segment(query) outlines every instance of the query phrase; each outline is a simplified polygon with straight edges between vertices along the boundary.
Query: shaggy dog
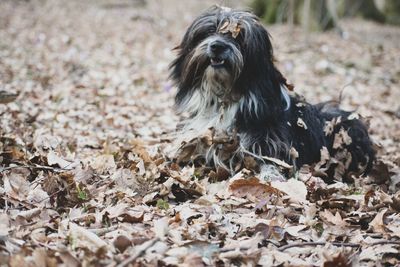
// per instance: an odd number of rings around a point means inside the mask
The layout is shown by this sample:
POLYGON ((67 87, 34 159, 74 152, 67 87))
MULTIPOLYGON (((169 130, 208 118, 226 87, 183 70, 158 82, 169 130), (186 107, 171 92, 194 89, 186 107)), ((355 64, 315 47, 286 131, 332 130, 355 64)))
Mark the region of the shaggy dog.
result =
POLYGON ((326 179, 331 181, 335 178, 345 178, 352 174, 364 174, 370 170, 374 157, 374 151, 365 126, 355 114, 341 110, 330 102, 313 105, 287 93, 290 87, 281 73, 274 65, 272 45, 268 33, 255 15, 249 12, 215 6, 203 13, 191 24, 177 49, 178 55, 171 65, 171 77, 178 89, 175 101, 178 112, 187 115, 180 128, 180 139, 184 146, 212 129, 214 139, 216 133, 237 138, 226 142, 236 144, 235 150, 228 150, 228 157, 223 142, 207 141, 208 147, 196 148, 196 153, 202 155, 208 164, 234 171, 239 161, 250 155, 262 166, 274 164, 285 166, 285 162, 297 169, 304 164, 312 165, 318 163, 319 171, 323 171, 326 179))

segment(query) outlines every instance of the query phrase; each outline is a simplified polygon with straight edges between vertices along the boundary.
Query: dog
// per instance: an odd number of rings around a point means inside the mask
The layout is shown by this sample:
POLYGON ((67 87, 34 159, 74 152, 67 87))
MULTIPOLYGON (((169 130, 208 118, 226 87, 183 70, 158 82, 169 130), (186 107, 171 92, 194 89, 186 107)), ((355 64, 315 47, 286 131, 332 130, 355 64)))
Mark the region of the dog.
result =
POLYGON ((203 135, 209 130, 238 138, 236 149, 224 153, 220 142, 215 143, 211 141, 206 148, 196 148, 197 154, 201 154, 207 164, 234 171, 236 163, 247 156, 251 156, 262 165, 289 165, 297 169, 306 164, 323 171, 322 177, 329 181, 336 179, 345 179, 355 174, 360 175, 366 174, 371 168, 375 157, 375 153, 366 126, 354 113, 341 110, 332 102, 311 105, 298 96, 289 93, 291 86, 274 64, 273 49, 268 32, 253 13, 224 7, 213 6, 194 20, 187 30, 180 44, 176 48, 178 57, 170 64, 171 78, 177 88, 175 103, 178 113, 187 116, 182 122, 179 128, 179 143, 185 145, 203 135))

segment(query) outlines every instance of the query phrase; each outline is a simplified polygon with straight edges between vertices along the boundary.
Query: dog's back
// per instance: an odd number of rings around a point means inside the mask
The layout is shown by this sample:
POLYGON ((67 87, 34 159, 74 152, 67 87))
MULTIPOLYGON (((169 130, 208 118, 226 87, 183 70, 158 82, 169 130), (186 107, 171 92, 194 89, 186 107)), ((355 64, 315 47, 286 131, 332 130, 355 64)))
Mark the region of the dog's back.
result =
POLYGON ((351 174, 366 174, 371 170, 375 156, 375 152, 368 133, 367 127, 363 121, 358 118, 358 114, 341 110, 336 106, 332 106, 325 104, 321 104, 317 106, 326 122, 324 131, 327 139, 327 147, 332 158, 339 162, 335 163, 333 162, 331 167, 327 171, 328 177, 333 178, 339 174, 343 173, 345 179, 350 177, 351 174))

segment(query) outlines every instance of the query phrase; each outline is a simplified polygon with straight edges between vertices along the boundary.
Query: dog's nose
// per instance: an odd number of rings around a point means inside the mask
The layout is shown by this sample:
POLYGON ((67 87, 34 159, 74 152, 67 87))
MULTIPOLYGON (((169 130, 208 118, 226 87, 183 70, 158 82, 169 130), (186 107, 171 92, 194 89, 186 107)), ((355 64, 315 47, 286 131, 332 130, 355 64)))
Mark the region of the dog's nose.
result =
POLYGON ((214 41, 209 44, 209 48, 211 52, 215 55, 218 55, 224 52, 228 47, 228 45, 221 41, 217 40, 215 41, 214 41))

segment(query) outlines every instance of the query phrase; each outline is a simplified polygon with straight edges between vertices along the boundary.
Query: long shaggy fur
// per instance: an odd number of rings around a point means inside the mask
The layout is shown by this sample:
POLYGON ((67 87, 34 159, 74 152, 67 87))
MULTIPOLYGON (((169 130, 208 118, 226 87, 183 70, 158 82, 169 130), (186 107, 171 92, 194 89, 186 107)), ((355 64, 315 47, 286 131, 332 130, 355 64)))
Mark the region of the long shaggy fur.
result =
MULTIPOLYGON (((283 76, 273 63, 273 50, 268 33, 254 14, 244 11, 232 10, 215 6, 200 15, 188 29, 177 49, 178 55, 171 65, 171 75, 178 89, 175 101, 178 112, 189 115, 187 120, 183 121, 179 141, 187 141, 203 134, 210 128, 230 134, 237 133, 240 142, 239 149, 232 154, 232 158, 238 156, 242 157, 247 154, 257 157, 262 161, 264 156, 277 158, 299 167, 305 164, 312 164, 321 160, 321 152, 326 147, 331 157, 337 159, 339 154, 344 163, 345 168, 341 174, 346 175, 350 173, 366 173, 371 167, 375 156, 365 125, 349 113, 329 104, 312 105, 288 94, 288 84, 283 76), (339 146, 334 141, 340 134, 347 134, 346 142, 339 146), (289 152, 294 149, 298 152, 298 157, 289 152)), ((228 168, 233 167, 225 165, 215 149, 202 152, 210 164, 221 165, 228 168)), ((333 168, 327 168, 328 175, 333 179, 333 168)))

